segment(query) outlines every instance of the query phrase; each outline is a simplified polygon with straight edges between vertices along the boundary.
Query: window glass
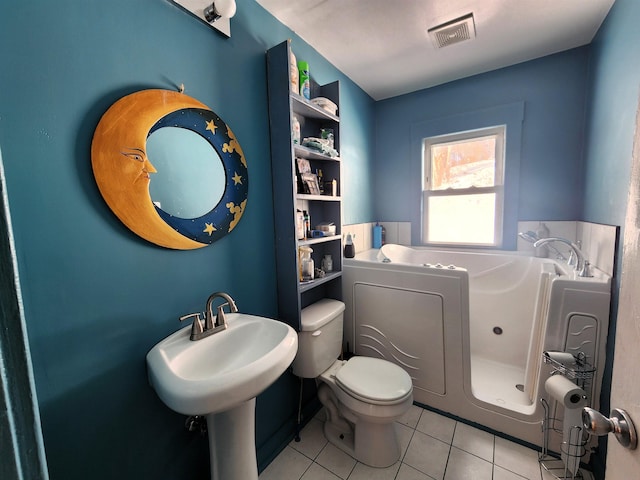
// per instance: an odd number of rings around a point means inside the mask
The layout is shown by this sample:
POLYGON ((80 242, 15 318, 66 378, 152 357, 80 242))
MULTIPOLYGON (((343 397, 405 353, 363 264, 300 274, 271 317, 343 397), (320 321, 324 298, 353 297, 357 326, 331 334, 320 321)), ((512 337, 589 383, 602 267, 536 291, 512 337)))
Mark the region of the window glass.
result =
POLYGON ((432 175, 431 190, 440 190, 451 188, 457 189, 461 188, 494 186, 495 180, 495 165, 496 135, 493 136, 448 143, 431 145, 431 167, 432 175))
POLYGON ((428 223, 429 241, 434 243, 485 244, 495 244, 495 211, 496 193, 490 193, 486 194, 456 195, 428 197, 428 209, 430 214, 427 219, 428 223))

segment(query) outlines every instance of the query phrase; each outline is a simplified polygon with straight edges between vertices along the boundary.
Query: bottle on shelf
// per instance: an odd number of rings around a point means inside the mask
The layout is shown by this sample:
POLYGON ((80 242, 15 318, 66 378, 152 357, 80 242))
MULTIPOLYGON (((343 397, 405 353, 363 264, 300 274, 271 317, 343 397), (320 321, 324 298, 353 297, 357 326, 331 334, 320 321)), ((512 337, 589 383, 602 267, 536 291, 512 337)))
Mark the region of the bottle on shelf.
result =
POLYGON ((293 115, 292 124, 292 140, 294 145, 300 145, 301 143, 301 128, 300 123, 297 117, 298 116, 293 115))
POLYGON ((330 254, 326 254, 323 258, 322 263, 321 265, 323 270, 327 273, 333 271, 333 260, 331 255, 330 254))
POLYGON ((297 239, 300 240, 304 240, 306 237, 305 223, 305 219, 303 211, 297 209, 296 214, 296 225, 297 239))
POLYGON ((305 239, 307 239, 311 238, 310 217, 310 216, 306 210, 303 211, 304 225, 304 231, 305 239))
POLYGON ((299 248, 301 271, 300 279, 303 283, 314 279, 314 263, 313 259, 311 255, 313 251, 309 246, 301 246, 299 248))
POLYGON ((335 179, 330 180, 332 181, 326 181, 325 184, 324 194, 332 196, 337 196, 337 180, 335 179))
POLYGON ((317 176, 319 188, 319 192, 321 195, 324 194, 325 190, 324 185, 323 173, 321 169, 318 169, 317 172, 317 176))
POLYGON ((292 49, 290 52, 290 75, 291 91, 296 94, 299 94, 299 72, 296 58, 292 49))
POLYGON ((310 100, 310 79, 309 66, 308 62, 304 61, 298 61, 299 79, 300 89, 300 93, 305 99, 310 100))

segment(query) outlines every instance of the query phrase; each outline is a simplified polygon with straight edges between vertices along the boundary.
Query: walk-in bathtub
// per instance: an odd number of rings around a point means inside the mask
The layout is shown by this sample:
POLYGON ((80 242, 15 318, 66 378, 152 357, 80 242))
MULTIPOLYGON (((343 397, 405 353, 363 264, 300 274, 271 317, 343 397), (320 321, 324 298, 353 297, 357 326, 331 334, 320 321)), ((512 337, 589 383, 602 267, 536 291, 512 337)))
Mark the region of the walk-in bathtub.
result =
POLYGON ((579 278, 565 263, 509 252, 483 253, 385 245, 379 250, 370 250, 344 260, 343 285, 345 306, 345 347, 356 354, 385 358, 405 368, 413 380, 415 401, 536 445, 542 445, 543 397, 552 405, 551 415, 562 415, 543 388, 551 368, 542 362, 543 351, 554 350, 585 353, 589 363, 599 367, 587 390, 590 404, 597 409, 604 361, 611 288, 610 277, 595 269, 592 278, 579 278))

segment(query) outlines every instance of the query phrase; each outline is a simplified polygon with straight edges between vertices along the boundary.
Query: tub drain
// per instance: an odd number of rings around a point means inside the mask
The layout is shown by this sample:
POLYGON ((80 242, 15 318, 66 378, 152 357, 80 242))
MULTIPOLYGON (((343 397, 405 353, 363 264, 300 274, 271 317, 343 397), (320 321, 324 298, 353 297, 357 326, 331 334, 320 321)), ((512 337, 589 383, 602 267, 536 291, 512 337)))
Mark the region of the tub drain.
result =
POLYGON ((515 388, 518 390, 522 392, 524 392, 524 385, 522 384, 517 384, 516 383, 515 388))
POLYGON ((501 335, 503 333, 503 329, 501 327, 497 326, 493 328, 493 333, 497 335, 501 335))

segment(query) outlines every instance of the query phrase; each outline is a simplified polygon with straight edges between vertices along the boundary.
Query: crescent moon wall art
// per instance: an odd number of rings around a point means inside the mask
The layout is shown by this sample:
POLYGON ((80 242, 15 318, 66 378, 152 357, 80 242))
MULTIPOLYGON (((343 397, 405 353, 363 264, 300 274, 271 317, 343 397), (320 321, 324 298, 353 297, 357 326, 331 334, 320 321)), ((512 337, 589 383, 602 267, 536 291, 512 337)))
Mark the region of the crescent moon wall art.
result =
MULTIPOLYGON (((248 174, 247 163, 241 147, 230 128, 212 111, 199 101, 180 92, 152 88, 125 96, 113 104, 102 117, 94 133, 91 150, 92 166, 97 185, 106 203, 114 213, 128 228, 141 237, 153 243, 167 248, 187 250, 207 246, 232 231, 238 223, 246 207, 248 191, 248 174), (222 192, 204 214, 200 213, 194 218, 184 218, 173 211, 163 211, 161 202, 151 200, 150 185, 158 171, 148 156, 147 142, 151 134, 164 128, 178 128, 196 134, 207 142, 215 153, 210 161, 222 163, 224 179, 212 178, 198 183, 200 189, 215 189, 215 183, 223 186, 222 192)), ((186 147, 177 157, 170 159, 172 169, 188 168, 190 151, 186 147)), ((191 195, 204 195, 209 192, 196 190, 191 195)), ((178 196, 184 192, 174 192, 178 196)))

